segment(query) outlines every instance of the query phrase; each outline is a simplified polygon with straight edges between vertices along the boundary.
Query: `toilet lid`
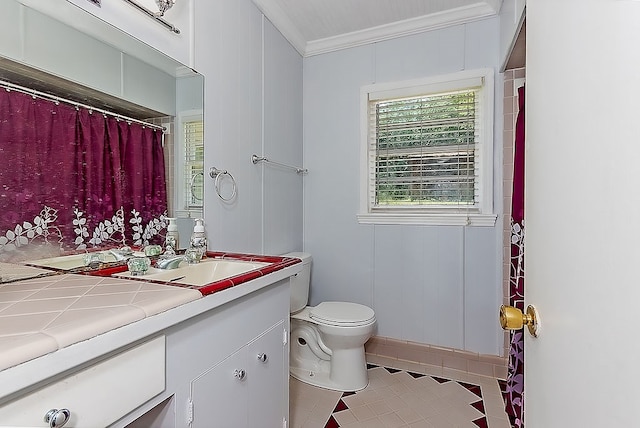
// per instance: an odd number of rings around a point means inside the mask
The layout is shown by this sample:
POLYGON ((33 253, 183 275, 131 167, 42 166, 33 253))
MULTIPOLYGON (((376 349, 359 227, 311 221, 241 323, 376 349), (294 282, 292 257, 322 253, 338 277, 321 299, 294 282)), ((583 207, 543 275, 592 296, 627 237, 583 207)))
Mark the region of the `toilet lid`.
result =
POLYGON ((319 323, 337 326, 358 326, 368 324, 375 320, 375 314, 373 310, 366 306, 349 302, 323 302, 310 310, 310 318, 319 323))

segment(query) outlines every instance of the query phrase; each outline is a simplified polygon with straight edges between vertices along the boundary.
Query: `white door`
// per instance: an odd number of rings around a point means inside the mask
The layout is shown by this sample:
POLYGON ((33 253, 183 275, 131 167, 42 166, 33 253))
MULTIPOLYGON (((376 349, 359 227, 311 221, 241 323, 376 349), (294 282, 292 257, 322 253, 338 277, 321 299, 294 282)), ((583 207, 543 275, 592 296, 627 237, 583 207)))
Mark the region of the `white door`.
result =
POLYGON ((527 428, 579 427, 639 427, 638 408, 640 404, 640 335, 638 331, 638 311, 640 300, 640 2, 629 0, 527 0, 526 190, 526 242, 525 246, 526 302, 537 307, 542 322, 539 338, 526 338, 525 389, 525 424, 527 428))

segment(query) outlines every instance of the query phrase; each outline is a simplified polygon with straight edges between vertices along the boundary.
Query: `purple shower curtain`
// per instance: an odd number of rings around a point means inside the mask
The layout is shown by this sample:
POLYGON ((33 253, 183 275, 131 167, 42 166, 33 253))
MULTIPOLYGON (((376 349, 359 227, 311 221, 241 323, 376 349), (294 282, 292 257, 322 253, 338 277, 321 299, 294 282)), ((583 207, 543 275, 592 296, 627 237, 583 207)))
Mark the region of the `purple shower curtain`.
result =
POLYGON ((33 244, 46 244, 59 250, 79 249, 107 244, 131 244, 153 241, 161 227, 167 206, 164 161, 160 131, 73 106, 33 97, 24 93, 1 89, 0 94, 0 158, 4 163, 0 173, 0 259, 18 259, 22 256, 32 257, 33 244))
MULTIPOLYGON (((521 86, 518 90, 518 98, 519 110, 516 122, 516 127, 514 152, 513 190, 512 205, 511 234, 510 300, 510 305, 524 311, 524 246, 525 230, 524 213, 525 125, 525 88, 521 86)), ((508 373, 506 383, 505 397, 506 411, 513 427, 524 427, 523 416, 524 405, 523 401, 524 375, 524 343, 523 330, 510 332, 510 347, 508 373)))

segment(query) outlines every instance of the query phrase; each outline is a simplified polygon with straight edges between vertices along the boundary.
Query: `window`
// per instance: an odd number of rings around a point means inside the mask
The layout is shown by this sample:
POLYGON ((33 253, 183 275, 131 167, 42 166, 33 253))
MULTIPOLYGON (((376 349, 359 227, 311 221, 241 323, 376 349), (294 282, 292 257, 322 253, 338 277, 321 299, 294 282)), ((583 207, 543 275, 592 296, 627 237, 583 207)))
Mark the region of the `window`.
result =
POLYGON ((179 153, 176 157, 179 163, 176 167, 176 176, 179 180, 177 199, 177 216, 197 217, 202 215, 204 188, 204 131, 202 114, 198 112, 190 112, 179 115, 180 136, 179 153))
POLYGON ((493 70, 479 70, 415 81, 370 85, 362 88, 362 176, 360 212, 358 219, 361 223, 397 224, 447 224, 494 225, 496 217, 493 213, 493 70))
POLYGON ((203 180, 204 159, 203 123, 202 119, 190 120, 183 123, 185 139, 184 143, 185 151, 185 167, 184 182, 186 187, 185 192, 185 208, 201 208, 203 203, 203 187, 204 179, 203 180))

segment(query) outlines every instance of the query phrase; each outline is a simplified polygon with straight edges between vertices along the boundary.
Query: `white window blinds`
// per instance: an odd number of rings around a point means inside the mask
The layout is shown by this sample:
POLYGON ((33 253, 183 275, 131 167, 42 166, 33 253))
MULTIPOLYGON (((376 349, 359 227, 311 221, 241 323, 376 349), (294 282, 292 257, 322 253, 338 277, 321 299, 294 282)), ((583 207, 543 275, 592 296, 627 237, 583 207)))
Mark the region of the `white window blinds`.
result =
POLYGON ((361 173, 359 222, 371 224, 403 224, 492 226, 497 217, 493 212, 493 96, 493 69, 477 69, 406 81, 376 83, 361 87, 361 173))
POLYGON ((479 171, 476 157, 479 135, 478 87, 464 90, 394 99, 374 100, 369 103, 369 169, 371 173, 370 205, 373 209, 431 207, 458 205, 474 207, 479 197, 477 184, 479 171))
POLYGON ((195 208, 199 208, 203 207, 204 179, 203 171, 204 165, 204 153, 203 124, 203 120, 192 120, 183 122, 184 142, 184 177, 183 177, 185 201, 185 209, 195 208))

